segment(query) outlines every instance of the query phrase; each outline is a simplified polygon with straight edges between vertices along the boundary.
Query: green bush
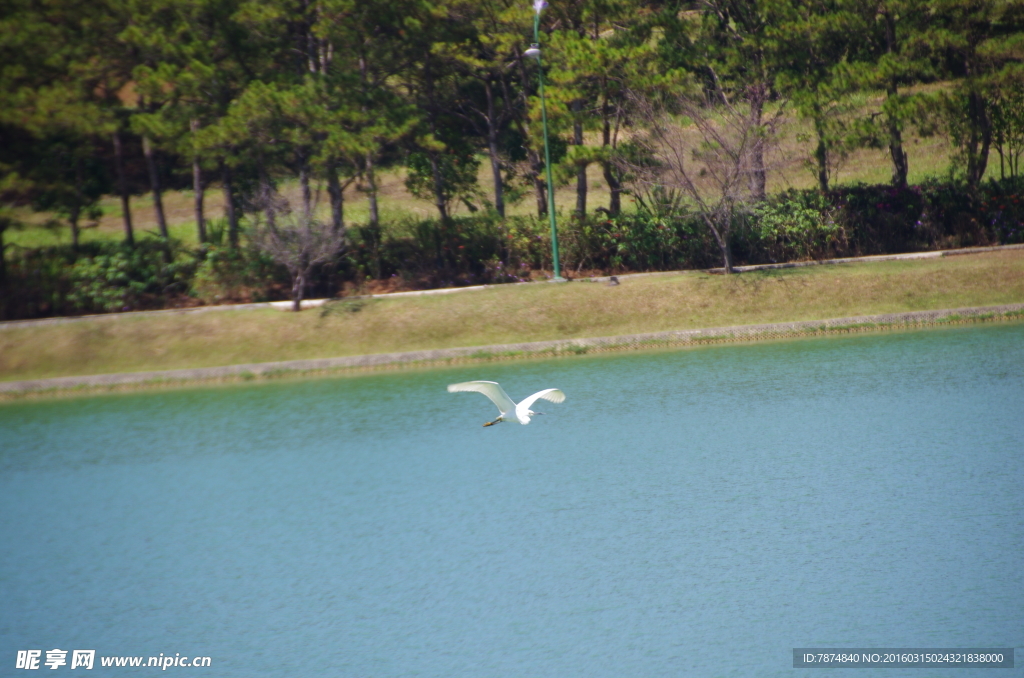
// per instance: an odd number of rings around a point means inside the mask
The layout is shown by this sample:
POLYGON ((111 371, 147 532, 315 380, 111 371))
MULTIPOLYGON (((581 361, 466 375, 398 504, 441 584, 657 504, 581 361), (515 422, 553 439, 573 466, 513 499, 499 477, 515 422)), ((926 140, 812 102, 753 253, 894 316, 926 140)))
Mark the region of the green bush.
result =
POLYGON ((7 253, 6 278, 0 290, 0 319, 6 320, 68 314, 75 312, 67 300, 71 285, 68 273, 77 256, 69 245, 43 248, 13 248, 7 253))
POLYGON ((845 230, 835 217, 835 209, 824 195, 816 191, 787 191, 768 200, 754 209, 751 230, 764 254, 771 262, 828 258, 847 253, 847 240, 845 230))
POLYGON ((494 213, 451 218, 447 223, 437 220, 405 220, 390 224, 386 230, 378 226, 357 226, 350 229, 350 245, 343 258, 343 268, 347 277, 356 281, 397 277, 415 285, 428 287, 459 286, 499 282, 513 282, 527 278, 531 267, 540 267, 545 260, 543 252, 547 242, 541 234, 538 221, 530 218, 514 217, 503 220, 494 213))
POLYGON ((932 183, 922 186, 926 203, 921 226, 935 233, 936 247, 947 248, 1024 242, 1024 181, 1019 177, 985 182, 973 196, 963 186, 951 191, 949 184, 932 183))
POLYGON ((144 241, 133 248, 120 244, 104 244, 97 253, 77 259, 70 271, 72 289, 67 298, 77 311, 128 311, 145 307, 162 306, 168 297, 186 293, 194 270, 194 263, 190 260, 167 262, 164 244, 153 241, 144 241))
POLYGON ((991 232, 995 240, 1001 244, 1014 244, 1024 242, 1024 178, 1018 177, 997 182, 993 181, 983 186, 983 193, 979 207, 980 219, 985 229, 991 232))
POLYGON ((574 219, 560 230, 560 242, 565 252, 563 258, 566 268, 581 270, 598 270, 605 273, 640 271, 668 270, 706 265, 714 246, 706 227, 693 215, 659 215, 641 211, 636 213, 622 214, 610 219, 574 219))
POLYGON ((232 301, 263 301, 269 299, 275 283, 287 285, 287 276, 266 254, 254 249, 231 248, 221 245, 204 245, 198 251, 199 261, 190 285, 190 295, 206 303, 214 304, 232 301))
MULTIPOLYGON (((824 195, 815 190, 789 190, 735 217, 730 243, 736 265, 967 246, 1024 242, 1024 180, 987 181, 973 195, 961 184, 933 181, 904 189, 861 185, 841 187, 824 195)), ((70 247, 8 248, 5 281, 0 292, 0 320, 163 307, 193 298, 206 303, 286 298, 289 280, 283 269, 255 249, 226 247, 223 220, 209 221, 210 243, 191 250, 174 245, 170 264, 162 241, 145 238, 132 249, 116 243, 87 242, 76 251, 70 247)), ((524 216, 502 219, 491 210, 446 221, 406 219, 381 226, 355 225, 349 229, 349 243, 337 266, 324 266, 310 282, 310 295, 331 296, 348 280, 361 285, 369 279, 399 278, 409 287, 430 288, 528 280, 532 271, 551 268, 550 228, 547 218, 524 216)), ((610 218, 558 216, 561 259, 565 273, 606 273, 703 268, 721 265, 719 252, 705 224, 678 193, 657 188, 636 197, 637 210, 610 218)))

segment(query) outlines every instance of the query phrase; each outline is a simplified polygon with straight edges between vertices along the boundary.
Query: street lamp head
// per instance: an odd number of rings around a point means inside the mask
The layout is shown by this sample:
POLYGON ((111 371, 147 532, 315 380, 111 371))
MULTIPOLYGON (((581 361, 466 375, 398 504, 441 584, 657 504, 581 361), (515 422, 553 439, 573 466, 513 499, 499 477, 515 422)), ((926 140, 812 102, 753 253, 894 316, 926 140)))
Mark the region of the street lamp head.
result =
POLYGON ((534 0, 533 5, 536 14, 540 14, 548 5, 547 0, 534 0))
POLYGON ((541 51, 537 43, 533 43, 524 53, 525 56, 536 59, 540 59, 541 51))

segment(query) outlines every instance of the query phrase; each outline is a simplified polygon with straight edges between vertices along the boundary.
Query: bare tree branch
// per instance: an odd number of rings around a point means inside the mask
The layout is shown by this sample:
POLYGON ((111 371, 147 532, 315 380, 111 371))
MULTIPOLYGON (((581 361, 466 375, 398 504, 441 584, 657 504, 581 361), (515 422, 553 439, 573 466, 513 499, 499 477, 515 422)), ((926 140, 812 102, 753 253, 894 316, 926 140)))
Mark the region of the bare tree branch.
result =
POLYGON ((291 210, 287 202, 271 189, 264 187, 259 198, 263 213, 267 215, 266 223, 256 222, 253 231, 253 240, 257 247, 268 254, 287 269, 292 279, 292 298, 294 311, 299 311, 307 282, 314 267, 334 261, 344 246, 344 233, 301 212, 297 214, 291 210))
POLYGON ((733 273, 733 266, 729 240, 734 221, 756 198, 751 191, 753 174, 762 170, 754 159, 763 156, 774 144, 782 108, 766 120, 760 120, 767 92, 761 88, 749 88, 727 105, 720 104, 718 93, 694 93, 679 96, 660 106, 648 98, 635 97, 636 108, 647 124, 647 137, 637 140, 646 146, 645 156, 654 162, 629 168, 635 183, 646 184, 647 189, 658 188, 680 190, 686 194, 693 208, 709 229, 722 254, 725 273, 733 273))

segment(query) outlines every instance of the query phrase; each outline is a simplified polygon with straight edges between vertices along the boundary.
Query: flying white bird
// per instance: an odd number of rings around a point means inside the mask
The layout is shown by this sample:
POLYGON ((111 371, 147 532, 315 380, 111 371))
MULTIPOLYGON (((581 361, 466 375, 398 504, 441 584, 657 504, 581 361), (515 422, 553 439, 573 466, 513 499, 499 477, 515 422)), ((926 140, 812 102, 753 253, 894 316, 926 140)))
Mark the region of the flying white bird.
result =
POLYGON ((565 399, 565 394, 559 389, 551 388, 540 391, 526 398, 516 405, 496 382, 488 381, 472 381, 452 384, 447 387, 448 392, 477 392, 481 393, 491 400, 497 407, 500 413, 496 420, 483 424, 488 427, 503 421, 517 422, 523 425, 529 424, 532 416, 544 413, 531 411, 530 406, 539 399, 545 399, 555 403, 562 403, 565 399))

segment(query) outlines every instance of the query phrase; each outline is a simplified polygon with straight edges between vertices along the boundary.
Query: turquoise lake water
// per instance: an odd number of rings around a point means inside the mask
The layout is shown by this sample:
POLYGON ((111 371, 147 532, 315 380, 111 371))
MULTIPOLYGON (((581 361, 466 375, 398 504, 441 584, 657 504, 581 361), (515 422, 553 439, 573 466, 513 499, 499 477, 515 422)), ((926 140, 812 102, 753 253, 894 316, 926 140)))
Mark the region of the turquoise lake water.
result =
MULTIPOLYGON (((792 668, 793 647, 1017 647, 1018 670, 869 671, 871 676, 1020 675, 1024 639, 1024 325, 1016 324, 531 362, 515 361, 449 369, 5 405, 0 414, 0 673, 12 676, 20 649, 95 649, 98 655, 210 655, 212 668, 169 668, 165 674, 238 677, 353 676, 807 676, 824 671, 792 668), (480 426, 496 414, 483 395, 445 392, 446 384, 472 379, 498 380, 515 400, 546 387, 563 388, 568 400, 560 406, 542 401, 532 425, 480 426)), ((147 675, 157 669, 102 669, 86 676, 147 675)))

